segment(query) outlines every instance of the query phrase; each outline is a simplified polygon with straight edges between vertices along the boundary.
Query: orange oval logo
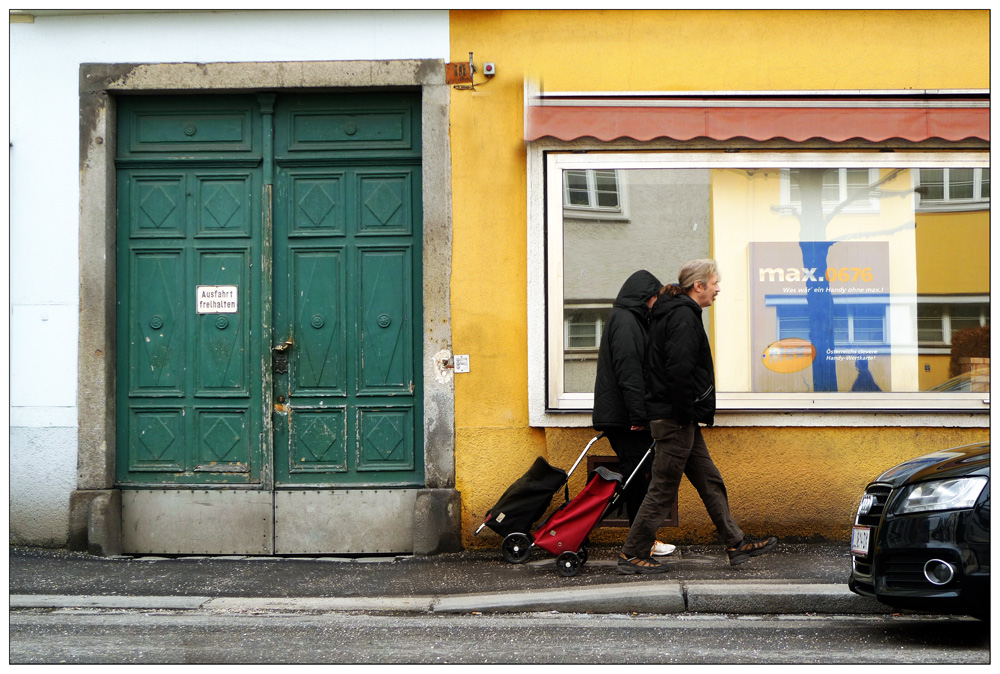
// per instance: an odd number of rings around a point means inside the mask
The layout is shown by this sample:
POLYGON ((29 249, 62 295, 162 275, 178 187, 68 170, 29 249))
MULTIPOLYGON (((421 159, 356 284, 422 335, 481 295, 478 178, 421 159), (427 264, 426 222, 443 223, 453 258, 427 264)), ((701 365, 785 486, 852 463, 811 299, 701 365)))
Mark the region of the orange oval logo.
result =
POLYGON ((781 373, 793 373, 809 367, 815 359, 817 353, 815 346, 805 339, 797 338, 786 338, 773 343, 766 348, 762 356, 765 367, 774 372, 781 373))

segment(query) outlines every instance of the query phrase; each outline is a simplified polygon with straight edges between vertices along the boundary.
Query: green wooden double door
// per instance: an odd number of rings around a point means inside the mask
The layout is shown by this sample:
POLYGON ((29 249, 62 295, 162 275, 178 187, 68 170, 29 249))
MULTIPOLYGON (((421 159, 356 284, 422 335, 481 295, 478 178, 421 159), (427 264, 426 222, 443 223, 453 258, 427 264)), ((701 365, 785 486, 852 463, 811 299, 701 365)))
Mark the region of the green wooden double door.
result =
POLYGON ((122 98, 118 102, 117 217, 117 480, 125 490, 159 487, 275 491, 286 489, 410 487, 423 485, 420 114, 419 93, 325 95, 149 96, 122 98))

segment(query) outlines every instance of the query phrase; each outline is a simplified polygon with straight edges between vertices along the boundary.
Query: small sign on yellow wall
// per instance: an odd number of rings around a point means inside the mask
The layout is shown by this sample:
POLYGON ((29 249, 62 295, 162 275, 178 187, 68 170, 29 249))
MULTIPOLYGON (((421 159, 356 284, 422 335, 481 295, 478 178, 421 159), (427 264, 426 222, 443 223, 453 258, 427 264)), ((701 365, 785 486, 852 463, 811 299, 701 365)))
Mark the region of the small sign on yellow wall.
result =
POLYGON ((446 84, 473 83, 472 71, 468 62, 454 62, 446 64, 446 84))

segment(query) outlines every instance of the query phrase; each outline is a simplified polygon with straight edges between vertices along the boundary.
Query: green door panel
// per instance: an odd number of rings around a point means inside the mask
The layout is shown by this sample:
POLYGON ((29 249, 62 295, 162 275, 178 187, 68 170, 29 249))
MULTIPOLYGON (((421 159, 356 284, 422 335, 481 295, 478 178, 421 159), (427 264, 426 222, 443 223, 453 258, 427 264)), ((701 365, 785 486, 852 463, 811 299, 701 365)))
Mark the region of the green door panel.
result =
POLYGON ((182 407, 135 406, 129 413, 128 426, 128 460, 125 468, 134 473, 177 473, 183 471, 186 460, 185 453, 187 428, 182 407))
POLYGON ((291 272, 292 333, 295 337, 295 349, 290 363, 292 375, 291 395, 346 396, 346 343, 344 289, 342 251, 311 249, 291 249, 291 272))
POLYGON ((413 438, 413 406, 360 406, 358 416, 358 472, 393 472, 402 473, 413 470, 417 467, 417 458, 413 438))
POLYGON ((118 387, 118 480, 121 485, 166 484, 260 484, 263 465, 261 356, 265 336, 261 328, 261 272, 262 172, 260 147, 254 147, 253 124, 261 124, 254 97, 138 97, 119 100, 118 215, 118 377, 129 385, 118 387), (225 313, 198 313, 198 286, 234 287, 234 306, 225 313))
POLYGON ((279 98, 275 116, 275 142, 276 154, 279 158, 308 157, 334 162, 340 160, 349 161, 420 156, 420 92, 404 93, 381 93, 314 95, 287 95, 279 98))
POLYGON ((348 445, 347 438, 347 406, 310 408, 297 407, 288 414, 289 428, 288 451, 279 453, 288 456, 284 466, 279 466, 280 482, 298 482, 311 481, 315 475, 325 482, 325 476, 331 473, 345 473, 349 470, 347 458, 348 445))
POLYGON ((361 209, 359 215, 359 234, 364 235, 378 236, 393 235, 408 235, 412 233, 413 218, 412 203, 412 185, 414 181, 413 171, 401 170, 399 171, 359 172, 357 178, 361 209))
MULTIPOLYGON (((247 314, 246 310, 233 313, 201 314, 195 316, 196 327, 195 354, 195 395, 201 397, 236 397, 249 398, 251 391, 249 364, 245 356, 250 350, 249 332, 244 319, 247 314)), ((198 286, 233 286, 237 288, 249 288, 250 266, 249 251, 223 250, 198 250, 198 286)), ((248 306, 250 298, 240 297, 237 289, 237 299, 242 309, 248 306)))
POLYGON ((131 188, 128 195, 128 233, 132 239, 151 238, 183 238, 185 234, 187 209, 187 192, 186 175, 182 173, 136 172, 129 175, 129 184, 131 188))
POLYGON ((275 110, 276 203, 274 213, 274 343, 291 342, 286 373, 274 373, 275 485, 363 486, 423 484, 422 441, 418 441, 422 416, 422 383, 418 369, 422 333, 419 237, 421 231, 419 95, 368 94, 347 96, 296 96, 278 99, 275 110))
POLYGON ((154 250, 133 249, 130 261, 132 298, 128 325, 130 350, 129 395, 151 397, 184 396, 185 376, 187 315, 183 304, 184 250, 161 248, 154 250))
POLYGON ((346 232, 345 213, 344 204, 346 199, 344 175, 344 171, 289 171, 287 175, 288 185, 288 193, 283 205, 286 212, 285 216, 289 224, 287 237, 344 236, 346 232))
POLYGON ((418 486, 423 485, 422 396, 420 94, 277 95, 273 115, 262 114, 256 96, 186 96, 121 98, 118 111, 118 261, 119 483, 125 486, 183 484, 309 487, 418 486))
POLYGON ((360 369, 358 386, 360 395, 412 396, 411 390, 414 380, 411 318, 412 314, 409 269, 412 253, 408 248, 394 249, 365 247, 358 250, 358 296, 361 332, 357 359, 360 369))
POLYGON ((118 158, 163 156, 171 160, 181 156, 203 156, 223 153, 232 155, 259 154, 261 138, 259 134, 260 119, 254 98, 249 96, 215 96, 211 97, 191 96, 152 96, 119 99, 119 110, 125 112, 125 116, 119 115, 118 138, 118 158))

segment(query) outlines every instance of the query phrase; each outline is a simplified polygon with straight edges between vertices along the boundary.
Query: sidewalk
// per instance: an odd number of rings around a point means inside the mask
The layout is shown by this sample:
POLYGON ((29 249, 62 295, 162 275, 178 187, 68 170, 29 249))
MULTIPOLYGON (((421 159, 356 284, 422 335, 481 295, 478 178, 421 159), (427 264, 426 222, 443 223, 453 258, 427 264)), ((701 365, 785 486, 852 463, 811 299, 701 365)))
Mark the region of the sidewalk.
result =
POLYGON ((851 562, 847 545, 781 543, 775 551, 732 569, 721 546, 683 546, 664 560, 671 567, 668 573, 655 576, 628 576, 616 572, 617 549, 595 548, 577 576, 566 578, 556 572, 553 558, 538 550, 525 564, 515 565, 503 561, 498 548, 426 557, 169 557, 149 556, 103 558, 57 550, 10 547, 10 609, 94 607, 98 608, 245 611, 526 612, 545 611, 607 613, 758 613, 889 614, 892 609, 849 592, 846 584, 851 562))

